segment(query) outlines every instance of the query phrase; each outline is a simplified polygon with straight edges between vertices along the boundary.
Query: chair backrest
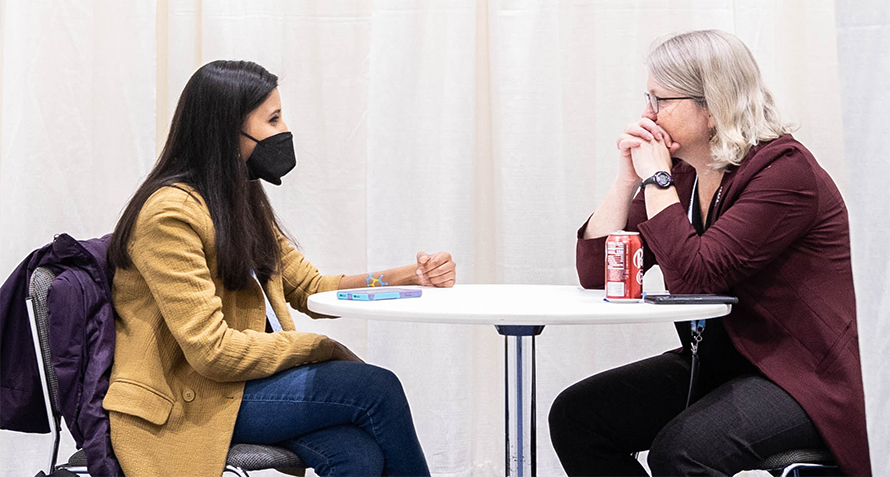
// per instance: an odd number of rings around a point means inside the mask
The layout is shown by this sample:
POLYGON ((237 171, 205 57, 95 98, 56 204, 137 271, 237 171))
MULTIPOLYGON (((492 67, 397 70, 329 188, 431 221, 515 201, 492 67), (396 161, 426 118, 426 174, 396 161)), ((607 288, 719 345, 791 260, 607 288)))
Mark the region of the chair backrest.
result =
POLYGON ((59 446, 61 418, 58 387, 58 379, 52 364, 49 341, 49 330, 47 300, 48 291, 56 276, 49 268, 39 267, 32 272, 29 284, 28 308, 32 335, 48 420, 51 432, 55 436, 47 473, 52 473, 55 469, 59 446))

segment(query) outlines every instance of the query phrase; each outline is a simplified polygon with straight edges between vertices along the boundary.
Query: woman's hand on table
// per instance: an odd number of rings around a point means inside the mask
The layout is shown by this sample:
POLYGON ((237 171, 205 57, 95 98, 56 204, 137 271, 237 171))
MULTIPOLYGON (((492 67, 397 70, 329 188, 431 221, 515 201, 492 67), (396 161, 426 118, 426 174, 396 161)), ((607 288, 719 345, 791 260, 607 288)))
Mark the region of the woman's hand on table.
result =
POLYGON ((447 252, 439 252, 432 254, 428 254, 424 252, 417 252, 416 274, 418 278, 418 284, 422 286, 447 287, 454 286, 456 279, 456 265, 452 258, 451 254, 447 252))
POLYGON ((345 276, 341 278, 338 288, 343 289, 383 286, 394 286, 415 285, 441 287, 450 287, 454 285, 456 277, 455 272, 455 264, 450 253, 442 252, 431 254, 418 252, 415 263, 391 269, 366 273, 357 275, 345 276))

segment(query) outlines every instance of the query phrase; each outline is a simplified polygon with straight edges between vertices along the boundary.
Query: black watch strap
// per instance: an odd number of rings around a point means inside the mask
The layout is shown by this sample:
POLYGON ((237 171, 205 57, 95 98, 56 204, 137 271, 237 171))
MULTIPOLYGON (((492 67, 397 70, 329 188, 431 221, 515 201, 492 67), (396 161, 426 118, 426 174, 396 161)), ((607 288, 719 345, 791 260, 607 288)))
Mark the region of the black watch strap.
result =
POLYGON ((642 181, 641 188, 644 189, 647 185, 652 184, 661 189, 666 189, 674 185, 673 179, 668 172, 664 171, 658 171, 648 178, 642 181))

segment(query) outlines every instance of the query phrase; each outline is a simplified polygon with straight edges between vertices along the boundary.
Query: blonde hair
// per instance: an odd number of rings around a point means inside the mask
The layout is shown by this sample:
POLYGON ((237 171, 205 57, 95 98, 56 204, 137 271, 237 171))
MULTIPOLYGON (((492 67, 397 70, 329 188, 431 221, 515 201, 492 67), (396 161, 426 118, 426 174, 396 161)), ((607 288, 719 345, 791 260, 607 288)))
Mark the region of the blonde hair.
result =
POLYGON ((661 85, 685 96, 703 97, 704 101, 698 101, 699 105, 707 108, 714 120, 715 126, 710 142, 714 168, 720 169, 733 165, 739 165, 751 147, 762 141, 769 141, 792 131, 792 126, 782 121, 769 91, 764 84, 755 59, 743 42, 733 35, 719 30, 699 30, 675 35, 656 42, 645 63, 653 79, 661 85))

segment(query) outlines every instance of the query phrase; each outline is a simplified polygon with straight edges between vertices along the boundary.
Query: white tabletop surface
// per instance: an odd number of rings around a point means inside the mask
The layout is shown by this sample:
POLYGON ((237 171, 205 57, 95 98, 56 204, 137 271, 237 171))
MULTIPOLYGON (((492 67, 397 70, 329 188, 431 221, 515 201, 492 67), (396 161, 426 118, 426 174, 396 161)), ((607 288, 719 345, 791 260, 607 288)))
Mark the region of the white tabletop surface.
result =
POLYGON ((513 325, 597 324, 669 322, 718 317, 729 313, 732 306, 723 304, 657 305, 646 303, 612 303, 604 301, 604 290, 587 290, 577 286, 545 285, 465 284, 447 288, 422 287, 422 297, 365 302, 337 299, 337 291, 314 294, 309 297, 308 308, 314 312, 341 317, 394 321, 443 323, 513 325))

